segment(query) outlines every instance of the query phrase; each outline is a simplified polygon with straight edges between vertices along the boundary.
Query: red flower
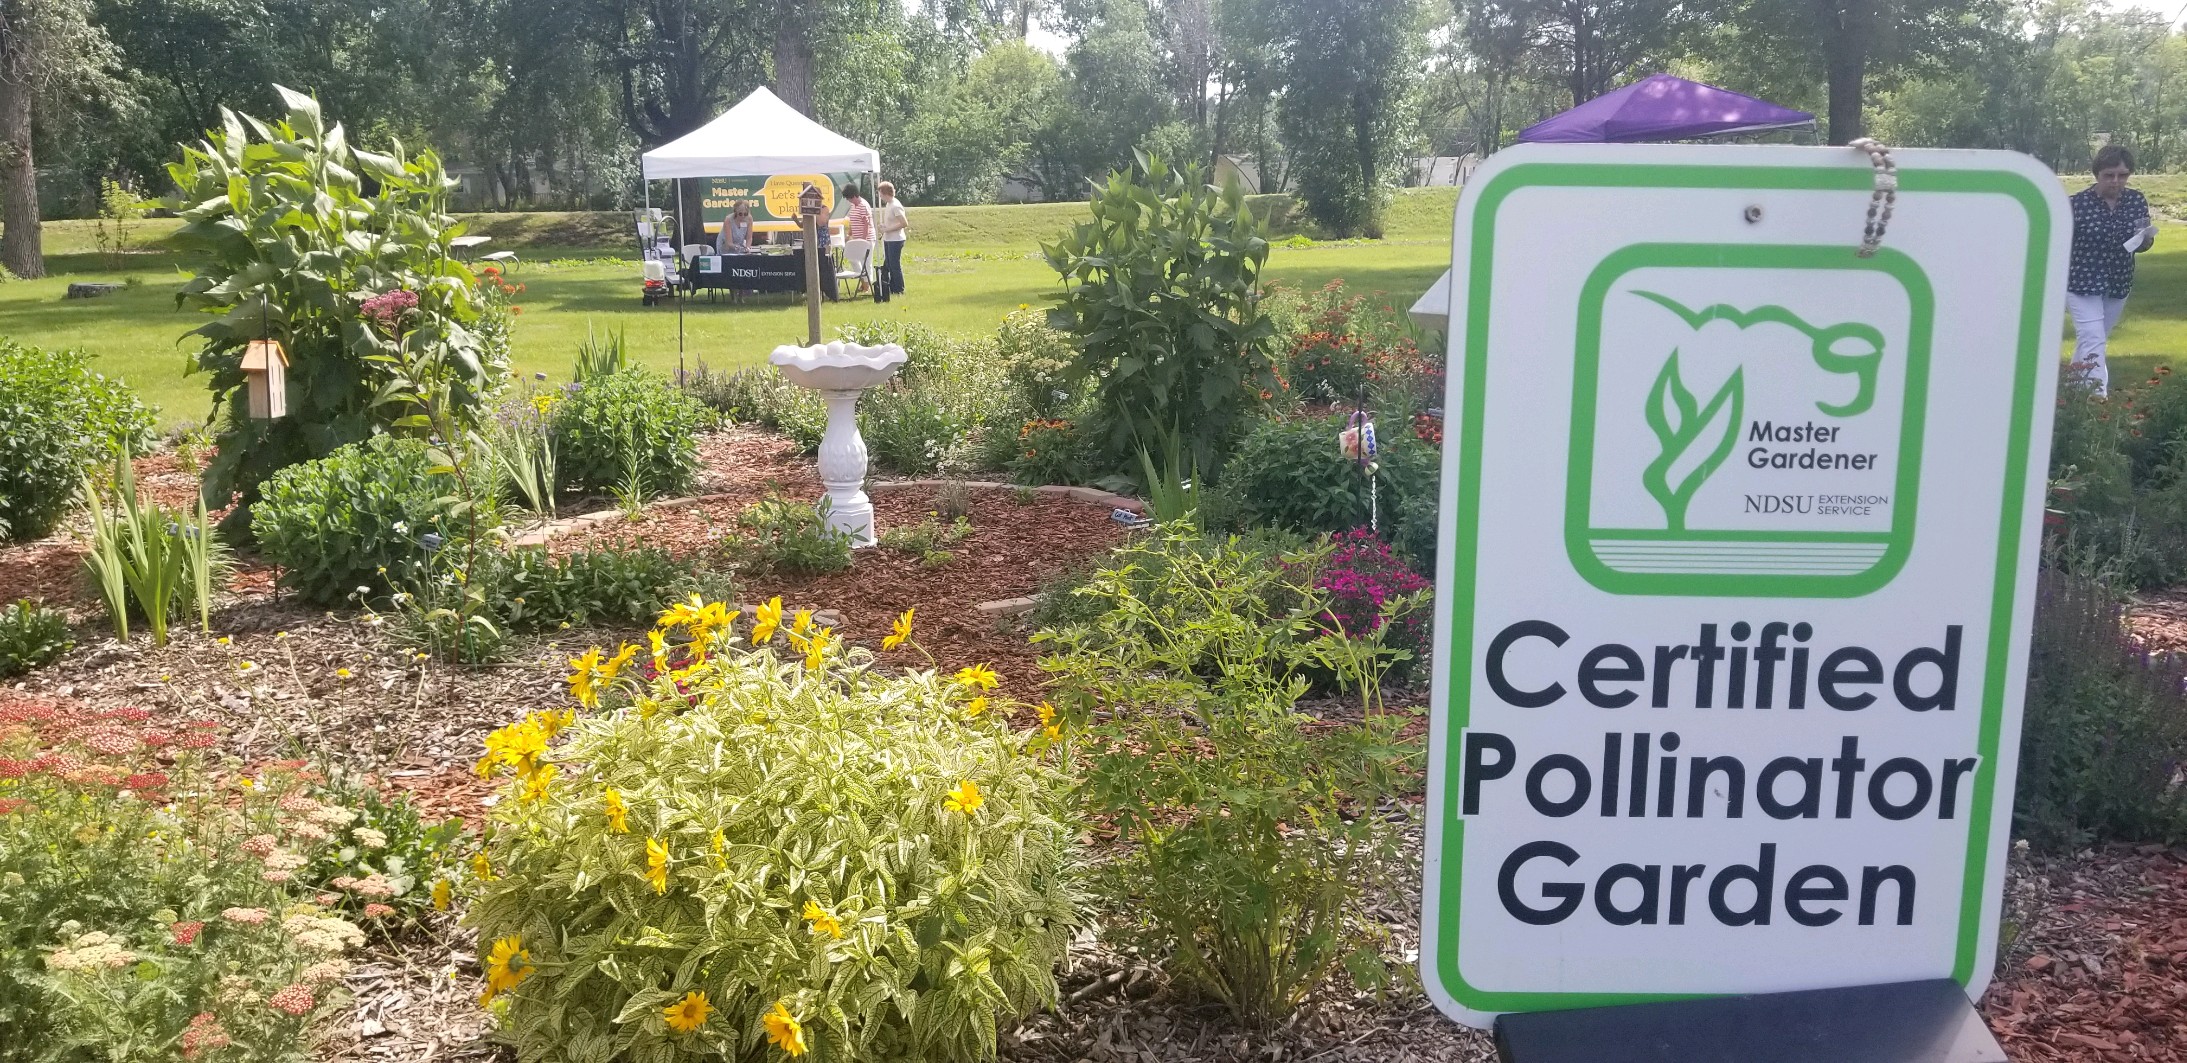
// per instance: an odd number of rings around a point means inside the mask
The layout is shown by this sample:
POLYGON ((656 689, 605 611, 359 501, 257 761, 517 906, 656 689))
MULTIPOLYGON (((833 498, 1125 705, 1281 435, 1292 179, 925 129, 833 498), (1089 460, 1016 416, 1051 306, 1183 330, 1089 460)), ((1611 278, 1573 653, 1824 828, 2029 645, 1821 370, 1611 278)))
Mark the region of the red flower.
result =
POLYGON ((202 931, 205 925, 202 921, 175 922, 171 927, 171 934, 173 942, 180 946, 191 946, 202 931))

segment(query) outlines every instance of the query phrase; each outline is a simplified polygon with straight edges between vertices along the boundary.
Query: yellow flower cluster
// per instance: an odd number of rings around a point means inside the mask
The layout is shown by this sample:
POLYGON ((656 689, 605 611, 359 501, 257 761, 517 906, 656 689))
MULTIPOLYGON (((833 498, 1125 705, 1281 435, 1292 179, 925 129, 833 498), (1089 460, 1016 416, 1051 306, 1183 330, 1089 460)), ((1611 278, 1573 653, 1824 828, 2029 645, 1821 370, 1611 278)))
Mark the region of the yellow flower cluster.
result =
POLYGON ((486 754, 475 764, 475 771, 482 778, 492 778, 497 767, 510 767, 520 777, 529 779, 541 769, 548 745, 558 732, 574 722, 574 713, 568 710, 556 711, 533 711, 522 721, 504 726, 489 734, 485 742, 486 754))
POLYGON ((603 659, 603 651, 595 646, 585 655, 568 661, 573 671, 566 677, 573 695, 586 708, 598 708, 601 694, 638 653, 636 645, 624 644, 614 657, 603 659))
POLYGON ((695 593, 686 601, 673 605, 662 613, 658 621, 657 632, 682 628, 687 631, 697 654, 702 655, 716 633, 729 627, 740 613, 719 602, 707 603, 695 593))

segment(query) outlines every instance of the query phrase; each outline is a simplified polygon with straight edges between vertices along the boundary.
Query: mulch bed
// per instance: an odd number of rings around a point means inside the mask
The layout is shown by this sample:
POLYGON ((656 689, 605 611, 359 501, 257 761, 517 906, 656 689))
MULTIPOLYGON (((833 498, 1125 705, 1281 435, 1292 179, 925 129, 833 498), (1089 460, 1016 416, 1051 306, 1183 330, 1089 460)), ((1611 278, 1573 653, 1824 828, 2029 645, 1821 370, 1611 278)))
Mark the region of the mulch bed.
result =
POLYGON ((2000 971, 1981 1003, 1991 1028, 2012 1058, 2020 1063, 2187 1061, 2187 848, 2110 846, 2068 859, 2031 863, 2016 878, 2028 892, 2018 935, 2001 952, 2000 971))
MULTIPOLYGON (((971 535, 947 547, 951 559, 931 565, 905 552, 878 546, 857 551, 851 570, 816 576, 771 574, 741 581, 738 593, 749 604, 780 595, 787 607, 833 610, 843 618, 839 634, 875 649, 902 611, 915 608, 915 642, 946 669, 987 662, 1004 678, 1004 694, 1032 699, 1042 684, 1037 662, 1039 650, 1014 623, 979 612, 978 603, 1033 596, 1048 581, 1107 553, 1129 535, 1102 506, 1046 495, 1021 503, 1012 491, 971 491, 971 535)), ((555 550, 650 545, 687 557, 724 560, 734 555, 726 537, 734 532, 737 515, 754 495, 748 493, 647 515, 639 523, 613 523, 557 539, 555 550)), ((883 530, 934 521, 935 490, 917 488, 873 492, 877 523, 883 530)))

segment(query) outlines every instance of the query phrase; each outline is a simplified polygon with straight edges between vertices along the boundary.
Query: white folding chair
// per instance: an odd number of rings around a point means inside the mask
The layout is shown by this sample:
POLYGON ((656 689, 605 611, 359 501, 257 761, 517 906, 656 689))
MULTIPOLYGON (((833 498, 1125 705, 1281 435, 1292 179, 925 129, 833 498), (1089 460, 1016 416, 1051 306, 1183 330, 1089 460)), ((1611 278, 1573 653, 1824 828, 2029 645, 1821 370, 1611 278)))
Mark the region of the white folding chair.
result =
POLYGON ((845 241, 842 245, 843 267, 837 274, 837 280, 857 280, 857 294, 864 294, 870 291, 870 276, 871 262, 874 245, 872 240, 855 239, 845 241))

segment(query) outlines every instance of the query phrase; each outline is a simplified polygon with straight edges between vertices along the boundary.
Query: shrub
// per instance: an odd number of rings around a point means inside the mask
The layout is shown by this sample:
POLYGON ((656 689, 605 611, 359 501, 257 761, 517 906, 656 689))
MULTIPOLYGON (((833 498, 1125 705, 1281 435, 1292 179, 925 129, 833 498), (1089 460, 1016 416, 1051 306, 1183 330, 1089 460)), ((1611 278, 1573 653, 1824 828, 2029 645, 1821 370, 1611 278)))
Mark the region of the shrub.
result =
POLYGON ((559 557, 537 546, 476 551, 438 551, 395 598, 399 634, 406 643, 446 660, 475 665, 500 658, 511 635, 595 624, 648 625, 666 607, 696 592, 723 593, 726 580, 657 548, 617 546, 584 549, 559 557))
POLYGON ((975 463, 975 455, 994 426, 1016 422, 1014 397, 998 359, 989 345, 960 342, 930 342, 922 348, 927 352, 910 364, 888 388, 869 394, 861 406, 860 427, 877 462, 902 475, 924 475, 945 469, 960 470, 975 463))
POLYGON ((704 407, 643 367, 621 370, 572 387, 569 396, 555 404, 553 414, 554 438, 561 481, 565 487, 599 494, 617 489, 634 470, 647 493, 658 495, 681 492, 690 486, 697 467, 697 433, 706 421, 704 407))
POLYGON ((172 726, 134 708, 92 712, 18 700, 0 704, 0 911, 0 1023, 0 1061, 75 1063, 92 1059, 197 1057, 226 1043, 232 1051, 208 1056, 295 1062, 313 1058, 314 1032, 341 1025, 345 949, 363 943, 362 931, 309 900, 323 886, 302 874, 355 814, 326 800, 311 774, 290 763, 246 776, 217 772, 206 751, 222 739, 215 725, 172 726))
POLYGON ((217 509, 239 491, 249 503, 276 469, 316 458, 408 420, 423 400, 444 420, 466 427, 508 372, 506 308, 463 263, 446 254, 447 242, 464 231, 448 209, 455 182, 431 150, 408 158, 353 148, 312 98, 277 85, 287 118, 268 123, 222 111, 222 126, 168 167, 176 191, 166 204, 182 221, 171 240, 203 263, 176 296, 178 307, 210 316, 188 335, 203 338, 192 368, 207 373, 216 408, 224 404, 215 457, 205 473, 205 497, 217 509), (286 378, 288 417, 258 421, 247 416, 241 365, 248 342, 268 337, 281 341, 289 360, 286 378))
POLYGON ((1005 317, 995 339, 995 350, 1020 407, 1037 419, 1059 419, 1074 406, 1074 395, 1064 386, 1076 358, 1071 336, 1048 325, 1044 315, 1023 307, 1005 317))
POLYGON ((1379 500, 1370 496, 1370 482, 1355 460, 1343 456, 1337 440, 1345 425, 1340 417, 1263 422, 1248 435, 1224 470, 1221 481, 1250 522, 1310 533, 1338 533, 1367 525, 1378 507, 1381 527, 1392 536, 1400 534, 1399 517, 1422 511, 1407 504, 1415 498, 1435 499, 1440 472, 1440 456, 1403 430, 1379 433, 1379 500))
POLYGON ((65 614, 25 599, 0 609, 0 678, 14 677, 57 659, 73 645, 65 614))
MULTIPOLYGON (((266 484, 263 499, 253 512, 252 529, 263 554, 281 568, 281 583, 314 604, 334 605, 354 597, 362 587, 368 595, 390 590, 421 574, 420 563, 434 548, 472 533, 475 517, 459 509, 460 484, 452 474, 432 471, 439 465, 425 442, 382 435, 340 448, 328 457, 283 469, 266 484)), ((490 504, 482 504, 475 520, 478 529, 490 529, 496 522, 490 504)))
POLYGON ((1088 448, 1073 422, 1035 419, 1023 422, 1016 430, 1017 445, 1008 465, 1013 479, 1018 483, 1035 486, 1085 483, 1090 475, 1088 448))
POLYGON ((133 454, 144 451, 154 439, 154 417, 124 384, 92 371, 88 357, 77 351, 51 351, 0 340, 0 455, 0 540, 27 541, 50 535, 79 495, 86 469, 112 459, 116 451, 133 454))
POLYGON ((1365 988, 1380 988, 1388 978, 1375 928, 1357 912, 1364 890, 1400 869, 1404 823, 1382 810, 1421 750, 1399 740, 1400 719, 1378 711, 1377 680, 1390 658, 1374 636, 1342 637, 1316 622, 1335 602, 1293 574, 1321 558, 1294 554, 1290 567, 1273 565, 1233 542, 1207 544, 1183 524, 1167 526, 1160 542, 1134 552, 1165 555, 1162 590, 1149 596, 1129 564, 1099 574, 1078 593, 1100 599, 1107 609, 1095 623, 1042 635, 1060 648, 1041 665, 1056 678, 1056 704, 1072 728, 1105 714, 1081 744, 1087 773, 1082 788, 1090 814, 1115 823, 1129 849, 1102 868, 1110 907, 1174 977, 1224 1004, 1239 1021, 1262 1028, 1279 1022, 1340 967, 1365 988), (1307 688, 1298 672, 1327 669, 1358 688, 1364 713, 1360 722, 1311 726, 1295 704, 1307 688))
POLYGON ((491 814, 476 898, 467 913, 518 1056, 539 1060, 657 1059, 688 1053, 739 1059, 777 1058, 775 1046, 819 1060, 957 1061, 994 1058, 998 1025, 1056 998, 1053 970, 1079 921, 1066 778, 1045 755, 1047 736, 1015 732, 979 688, 992 673, 884 675, 824 630, 803 629, 789 659, 735 647, 718 603, 674 619, 703 629, 693 645, 661 650, 675 672, 642 682, 618 665, 640 651, 576 661, 580 695, 610 710, 555 733, 552 721, 516 723, 488 740, 488 763, 520 772, 491 814))
POLYGON ((1234 184, 1217 193, 1195 166, 1176 171, 1158 159, 1140 158, 1133 170, 1113 173, 1088 204, 1091 216, 1054 245, 1044 245, 1045 256, 1067 285, 1058 316, 1068 322, 1077 353, 1065 387, 1086 390, 1092 405, 1112 415, 1097 443, 1110 471, 1127 469, 1138 440, 1169 429, 1185 432, 1186 449, 1200 468, 1215 468, 1247 426, 1248 415, 1269 400, 1280 386, 1276 373, 1273 323, 1259 312, 1258 279, 1269 245, 1234 184))
POLYGON ((2182 697, 2187 664, 2173 655, 2153 655, 2128 641, 2123 608, 2099 584, 2074 576, 2046 571, 2039 586, 2025 706, 2015 813, 2021 833, 2040 846, 2070 850, 2100 839, 2176 843, 2187 838, 2187 799, 2174 782, 2180 765, 2187 762, 2187 698, 2182 697))
POLYGON ((774 368, 748 368, 725 374, 711 371, 702 363, 698 371, 687 378, 687 393, 734 422, 780 431, 808 451, 816 449, 825 427, 825 407, 817 392, 788 383, 774 368))
POLYGON ((1353 404, 1363 397, 1390 423, 1441 403, 1445 375, 1439 346, 1427 352, 1408 317, 1381 292, 1353 292, 1338 278, 1315 291, 1295 295, 1281 286, 1271 285, 1266 297, 1285 345, 1285 379, 1291 395, 1301 400, 1353 404))
POLYGON ((810 575, 842 571, 850 568, 853 537, 828 525, 825 499, 820 508, 775 494, 746 508, 737 518, 739 533, 732 542, 733 555, 742 566, 755 573, 781 571, 810 575))

